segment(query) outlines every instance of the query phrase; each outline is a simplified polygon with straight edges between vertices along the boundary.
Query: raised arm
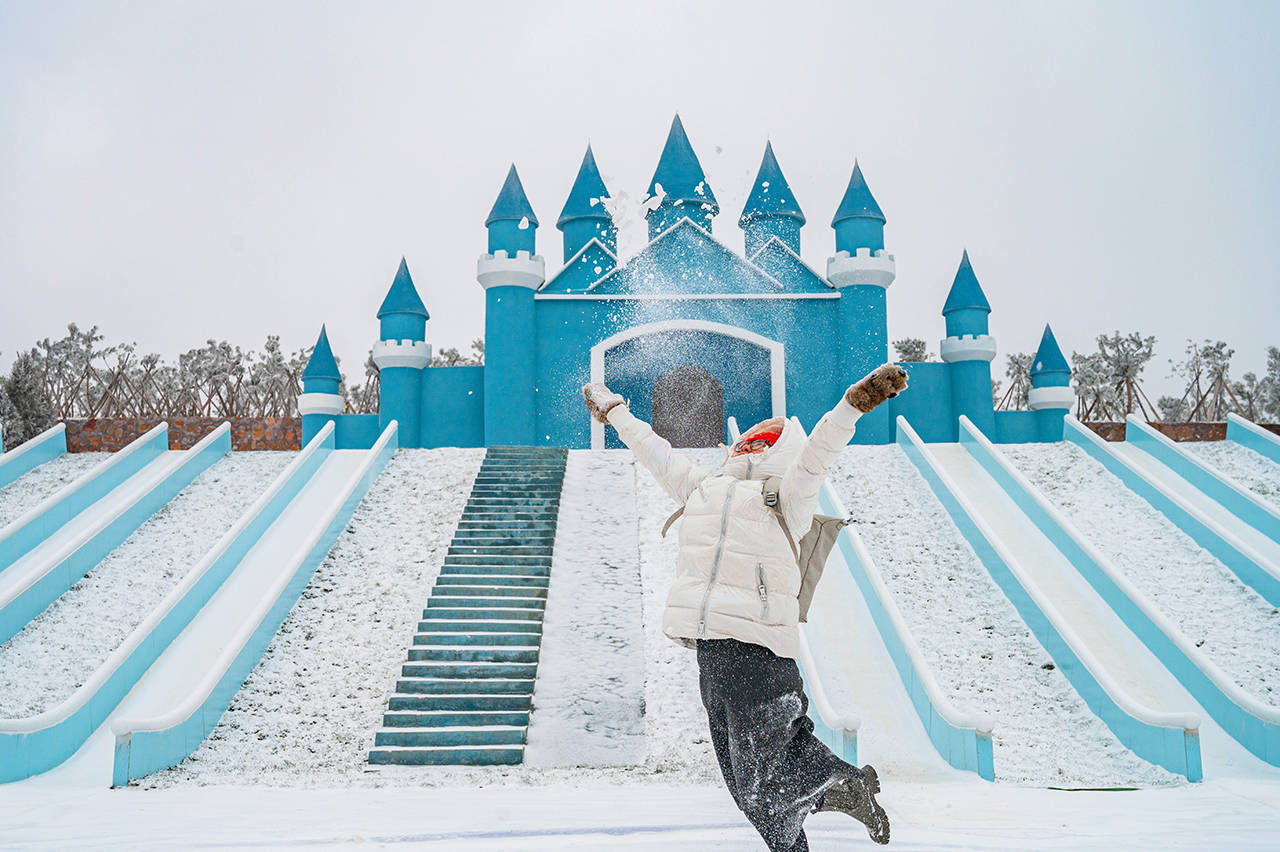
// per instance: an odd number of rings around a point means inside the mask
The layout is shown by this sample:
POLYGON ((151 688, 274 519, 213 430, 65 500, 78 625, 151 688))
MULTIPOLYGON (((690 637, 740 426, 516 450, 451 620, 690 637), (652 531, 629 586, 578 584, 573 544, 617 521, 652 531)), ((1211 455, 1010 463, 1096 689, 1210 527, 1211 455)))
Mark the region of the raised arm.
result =
POLYGON ((592 415, 599 421, 614 426, 620 438, 633 452, 637 458, 671 497, 683 505, 702 479, 708 475, 706 471, 682 455, 674 452, 669 442, 655 432, 650 425, 632 414, 620 395, 610 391, 601 383, 591 383, 583 387, 585 401, 592 415))
POLYGON ((894 397, 906 387, 906 372, 899 366, 889 363, 878 368, 856 383, 850 386, 835 407, 822 416, 810 434, 805 448, 784 474, 779 490, 779 498, 790 529, 797 540, 807 532, 817 507, 819 492, 831 466, 854 435, 857 419, 888 398, 894 397))

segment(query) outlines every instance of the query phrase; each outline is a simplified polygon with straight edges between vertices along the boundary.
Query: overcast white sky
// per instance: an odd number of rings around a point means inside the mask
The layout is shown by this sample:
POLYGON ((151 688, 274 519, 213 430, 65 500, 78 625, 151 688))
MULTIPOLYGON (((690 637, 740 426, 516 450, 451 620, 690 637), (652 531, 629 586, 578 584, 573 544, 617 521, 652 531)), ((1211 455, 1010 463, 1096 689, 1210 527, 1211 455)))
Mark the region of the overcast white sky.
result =
POLYGON ((673 114, 678 109, 722 207, 716 236, 740 250, 739 215, 768 137, 806 215, 802 254, 819 271, 834 248, 830 220, 857 156, 888 219, 886 247, 897 255, 899 277, 889 293, 890 337, 923 336, 935 352, 944 327, 939 312, 964 246, 993 306, 990 325, 1002 352, 1033 349, 1047 319, 1067 352, 1093 349, 1097 333, 1117 329, 1158 335, 1148 389, 1172 392, 1167 365, 1189 338, 1224 338, 1237 349, 1235 373, 1263 368, 1266 345, 1280 345, 1280 110, 1280 3, 607 3, 61 3, 0 1, 0 364, 72 320, 171 357, 212 337, 255 348, 272 332, 291 350, 310 344, 325 321, 346 373, 355 378, 378 329, 374 314, 403 254, 432 316, 427 332, 435 347, 466 345, 483 331, 483 292, 474 278, 476 256, 486 248, 483 220, 513 160, 541 220, 537 244, 551 266, 561 261, 555 222, 589 139, 610 190, 640 194, 647 187, 673 114))

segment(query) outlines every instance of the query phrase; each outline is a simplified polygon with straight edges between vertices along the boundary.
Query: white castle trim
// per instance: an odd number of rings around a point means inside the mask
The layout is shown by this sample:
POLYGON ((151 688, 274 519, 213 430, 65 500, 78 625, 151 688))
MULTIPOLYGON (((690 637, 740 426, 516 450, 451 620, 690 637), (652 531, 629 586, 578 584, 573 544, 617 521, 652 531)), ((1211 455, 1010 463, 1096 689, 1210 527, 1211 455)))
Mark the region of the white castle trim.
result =
POLYGON ((403 367, 418 369, 426 367, 431 361, 431 345, 424 341, 406 339, 402 340, 382 340, 375 342, 372 348, 372 358, 379 369, 403 367))
POLYGON ((980 360, 989 362, 993 360, 997 351, 996 341, 990 334, 977 335, 965 334, 945 338, 940 341, 940 355, 942 360, 947 363, 962 361, 980 360))
POLYGON ((896 279, 896 267, 895 256, 887 253, 884 249, 877 249, 874 253, 868 248, 858 248, 854 254, 841 250, 827 260, 827 279, 836 287, 855 285, 870 285, 886 288, 896 279))
POLYGON ((533 255, 529 252, 522 250, 510 255, 504 250, 499 250, 493 253, 481 255, 477 262, 477 279, 484 289, 496 286, 520 286, 535 290, 545 282, 545 261, 541 255, 533 255))
POLYGON ((623 300, 684 301, 709 300, 770 299, 835 299, 840 297, 839 292, 823 293, 787 293, 771 294, 765 293, 721 294, 597 294, 583 292, 562 294, 552 293, 539 293, 534 296, 535 300, 623 300))
MULTIPOLYGON (((592 382, 604 382, 604 357, 607 351, 626 341, 651 334, 677 330, 701 330, 739 339, 768 350, 770 363, 771 416, 786 417, 785 390, 785 347, 781 341, 773 340, 751 331, 727 324, 697 319, 673 319, 647 323, 622 330, 600 341, 590 348, 590 376, 592 382)), ((604 424, 591 417, 591 449, 604 449, 604 424)))
POLYGON ((1071 409, 1077 400, 1073 390, 1070 386, 1049 386, 1045 387, 1032 388, 1029 392, 1028 399, 1029 407, 1032 411, 1047 409, 1071 409))
POLYGON ((300 415, 320 414, 325 415, 334 415, 341 414, 344 408, 343 398, 338 393, 331 393, 310 392, 300 394, 298 398, 298 408, 300 415))

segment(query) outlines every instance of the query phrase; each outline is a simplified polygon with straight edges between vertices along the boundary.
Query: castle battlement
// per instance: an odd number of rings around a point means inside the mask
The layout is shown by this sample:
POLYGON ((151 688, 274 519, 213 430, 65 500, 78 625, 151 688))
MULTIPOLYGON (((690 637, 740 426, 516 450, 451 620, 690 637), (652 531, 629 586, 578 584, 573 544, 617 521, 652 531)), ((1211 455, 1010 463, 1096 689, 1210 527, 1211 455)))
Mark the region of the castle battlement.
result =
POLYGON ((419 369, 427 366, 431 359, 431 345, 424 341, 409 339, 402 340, 382 340, 375 342, 372 348, 372 358, 379 369, 393 368, 397 367, 419 369))
POLYGON ((980 360, 989 362, 993 360, 997 351, 997 345, 994 337, 988 334, 961 334, 942 339, 939 344, 941 357, 944 362, 950 363, 960 361, 980 360))
POLYGON ((519 286, 535 289, 545 281, 545 261, 543 257, 524 250, 519 250, 512 254, 500 249, 493 252, 481 255, 477 262, 477 280, 486 289, 495 286, 519 286))
POLYGON ((887 288, 896 277, 896 265, 895 256, 882 249, 873 250, 865 247, 859 247, 853 254, 846 250, 839 251, 827 261, 827 279, 836 287, 856 285, 869 285, 887 288))

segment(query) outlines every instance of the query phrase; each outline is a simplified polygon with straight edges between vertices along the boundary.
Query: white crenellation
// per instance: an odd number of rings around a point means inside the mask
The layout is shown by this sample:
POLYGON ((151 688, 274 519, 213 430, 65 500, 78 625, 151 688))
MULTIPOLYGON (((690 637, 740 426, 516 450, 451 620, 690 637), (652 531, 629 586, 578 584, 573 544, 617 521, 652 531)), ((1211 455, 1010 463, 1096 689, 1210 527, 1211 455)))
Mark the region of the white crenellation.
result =
POLYGON ((431 361, 431 345, 424 341, 406 339, 402 340, 381 340, 376 342, 372 349, 372 357, 379 369, 402 367, 418 369, 426 367, 431 361))
POLYGON ((1029 407, 1032 411, 1046 409, 1070 409, 1075 405, 1076 397, 1073 389, 1069 386, 1050 386, 1033 388, 1029 391, 1028 398, 1029 407))
POLYGON ((481 255, 477 262, 477 279, 484 289, 496 286, 520 286, 536 290, 545 280, 545 261, 541 255, 533 255, 525 250, 517 251, 513 256, 504 250, 499 250, 493 253, 481 255))
POLYGON ((827 260, 827 280, 836 287, 855 285, 871 285, 886 288, 896 279, 896 268, 895 257, 882 248, 873 252, 868 248, 859 248, 852 254, 847 251, 840 251, 827 260))
POLYGON ((945 338, 940 341, 940 355, 942 360, 947 363, 962 361, 980 360, 989 362, 994 359, 997 350, 995 338, 988 334, 977 335, 971 334, 965 334, 945 338))
POLYGON ((298 410, 301 415, 319 414, 328 415, 334 415, 341 414, 344 408, 343 398, 338 393, 329 393, 312 392, 300 394, 298 398, 298 410))

